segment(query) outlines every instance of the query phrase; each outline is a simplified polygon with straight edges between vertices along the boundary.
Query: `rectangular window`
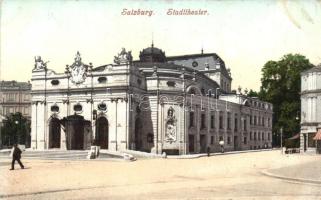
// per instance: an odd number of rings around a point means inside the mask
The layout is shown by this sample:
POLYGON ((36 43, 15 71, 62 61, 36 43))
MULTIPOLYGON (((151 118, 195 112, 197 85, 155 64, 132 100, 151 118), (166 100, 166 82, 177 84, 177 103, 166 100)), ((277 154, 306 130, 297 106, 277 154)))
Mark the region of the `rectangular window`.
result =
POLYGON ((214 144, 214 136, 211 136, 211 144, 214 144))
POLYGON ((214 129, 215 128, 215 124, 214 121, 215 123, 215 119, 214 115, 211 115, 211 128, 214 129))
POLYGON ((262 132, 262 140, 265 140, 265 134, 266 133, 262 132))
POLYGON ((223 136, 220 136, 219 139, 219 141, 223 141, 223 136))
POLYGON ((192 127, 194 126, 194 112, 190 112, 190 124, 189 122, 191 128, 192 127))
POLYGON ((258 117, 254 116, 254 125, 258 124, 257 123, 257 118, 258 117))
POLYGON ((247 144, 247 137, 244 137, 244 144, 247 144))
POLYGON ((234 123, 234 131, 237 132, 238 130, 238 120, 236 115, 234 123))
POLYGON ((248 130, 247 129, 247 121, 248 120, 244 119, 244 131, 248 130))
POLYGON ((257 138, 257 133, 255 131, 254 133, 254 138, 255 142, 257 138))
POLYGON ((270 140, 271 136, 269 132, 268 135, 268 140, 270 140))
POLYGON ((220 113, 219 120, 219 128, 222 129, 223 129, 223 117, 220 113))
POLYGON ((227 129, 230 130, 231 130, 231 114, 229 113, 227 113, 227 129))
POLYGON ((266 118, 262 117, 262 126, 265 126, 265 119, 266 118))
POLYGON ((14 101, 15 99, 15 95, 13 93, 9 93, 8 96, 8 101, 14 101))
POLYGON ((253 139, 252 132, 250 132, 250 140, 252 140, 253 139))
POLYGON ((201 129, 204 129, 205 127, 205 114, 201 114, 201 129))
POLYGON ((231 144, 231 137, 229 135, 227 139, 227 144, 231 144))
POLYGON ((258 140, 261 140, 261 132, 258 132, 258 140))
POLYGON ((313 140, 313 139, 315 135, 315 134, 310 133, 309 135, 308 133, 308 147, 315 147, 315 140, 313 140))
POLYGON ((254 124, 253 123, 253 120, 251 115, 250 117, 250 125, 254 124))

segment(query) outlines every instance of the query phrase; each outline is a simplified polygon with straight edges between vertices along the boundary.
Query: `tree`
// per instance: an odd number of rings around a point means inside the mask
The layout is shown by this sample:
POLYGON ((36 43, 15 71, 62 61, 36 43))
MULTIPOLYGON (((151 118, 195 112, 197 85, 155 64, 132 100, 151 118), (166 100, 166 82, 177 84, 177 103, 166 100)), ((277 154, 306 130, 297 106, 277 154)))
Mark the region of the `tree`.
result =
POLYGON ((259 96, 258 92, 254 91, 251 89, 250 90, 247 95, 247 96, 252 97, 259 97, 259 96))
MULTIPOLYGON (((299 54, 289 54, 284 56, 278 61, 269 61, 263 66, 262 71, 261 88, 259 94, 259 98, 265 101, 267 101, 273 104, 273 133, 279 133, 281 127, 283 128, 284 138, 288 138, 299 132, 300 128, 300 121, 295 118, 299 117, 300 107, 300 88, 301 84, 300 73, 304 71, 313 67, 309 60, 303 56, 299 54)), ((280 141, 274 137, 273 142, 279 145, 280 141)))
POLYGON ((3 122, 3 126, 1 132, 2 141, 3 145, 10 146, 14 144, 14 143, 25 144, 29 144, 29 140, 30 136, 30 123, 21 113, 17 112, 18 113, 13 113, 7 116, 5 120, 3 122))

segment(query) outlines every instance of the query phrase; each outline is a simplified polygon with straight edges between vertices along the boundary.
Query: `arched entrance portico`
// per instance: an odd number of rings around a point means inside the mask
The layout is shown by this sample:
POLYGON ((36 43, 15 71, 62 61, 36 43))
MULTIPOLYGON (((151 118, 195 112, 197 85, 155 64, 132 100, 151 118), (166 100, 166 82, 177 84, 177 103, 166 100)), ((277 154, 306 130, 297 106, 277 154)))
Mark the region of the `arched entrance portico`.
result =
POLYGON ((60 148, 61 134, 61 126, 60 121, 59 119, 54 117, 54 118, 51 119, 49 125, 49 148, 60 148))
POLYGON ((99 117, 96 122, 96 134, 95 141, 96 145, 100 146, 101 149, 108 149, 109 134, 109 130, 108 121, 105 117, 99 117))
POLYGON ((84 117, 76 114, 64 118, 62 121, 63 126, 65 127, 66 137, 66 145, 68 150, 83 150, 89 148, 91 143, 91 125, 90 121, 84 119, 84 117))

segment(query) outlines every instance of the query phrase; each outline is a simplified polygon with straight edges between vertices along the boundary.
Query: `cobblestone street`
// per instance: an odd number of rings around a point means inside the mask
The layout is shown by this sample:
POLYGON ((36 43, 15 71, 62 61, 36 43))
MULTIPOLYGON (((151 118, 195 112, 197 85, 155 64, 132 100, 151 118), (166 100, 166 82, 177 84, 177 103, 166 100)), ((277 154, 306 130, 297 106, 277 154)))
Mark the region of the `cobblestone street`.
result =
POLYGON ((280 151, 267 151, 206 157, 194 159, 144 159, 133 162, 117 161, 89 161, 27 160, 21 159, 28 169, 22 170, 17 166, 15 171, 9 171, 9 160, 4 159, 0 161, 8 165, 0 165, 1 174, 0 187, 0 197, 6 199, 250 199, 319 199, 321 195, 321 185, 287 181, 263 175, 262 171, 276 168, 296 170, 293 174, 302 172, 305 168, 294 168, 306 163, 321 162, 321 157, 314 155, 281 155, 280 151))

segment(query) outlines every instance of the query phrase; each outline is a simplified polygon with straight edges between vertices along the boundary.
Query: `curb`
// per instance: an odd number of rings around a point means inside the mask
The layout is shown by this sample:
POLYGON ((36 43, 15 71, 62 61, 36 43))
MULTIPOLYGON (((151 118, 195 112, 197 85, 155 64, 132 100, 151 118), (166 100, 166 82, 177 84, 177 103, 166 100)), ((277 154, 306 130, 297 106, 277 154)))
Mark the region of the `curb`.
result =
POLYGON ((266 170, 264 170, 260 172, 263 174, 263 175, 271 177, 280 179, 284 180, 293 181, 299 182, 306 183, 318 184, 321 185, 321 181, 309 179, 297 178, 288 177, 284 176, 271 173, 266 170))
MULTIPOLYGON (((245 153, 263 152, 264 151, 273 151, 273 149, 262 149, 260 150, 254 150, 236 151, 232 151, 221 153, 211 153, 209 157, 216 156, 220 156, 229 155, 245 153)), ((193 159, 203 157, 208 157, 206 152, 205 154, 187 155, 176 155, 170 156, 172 155, 167 155, 166 159, 193 159)))

